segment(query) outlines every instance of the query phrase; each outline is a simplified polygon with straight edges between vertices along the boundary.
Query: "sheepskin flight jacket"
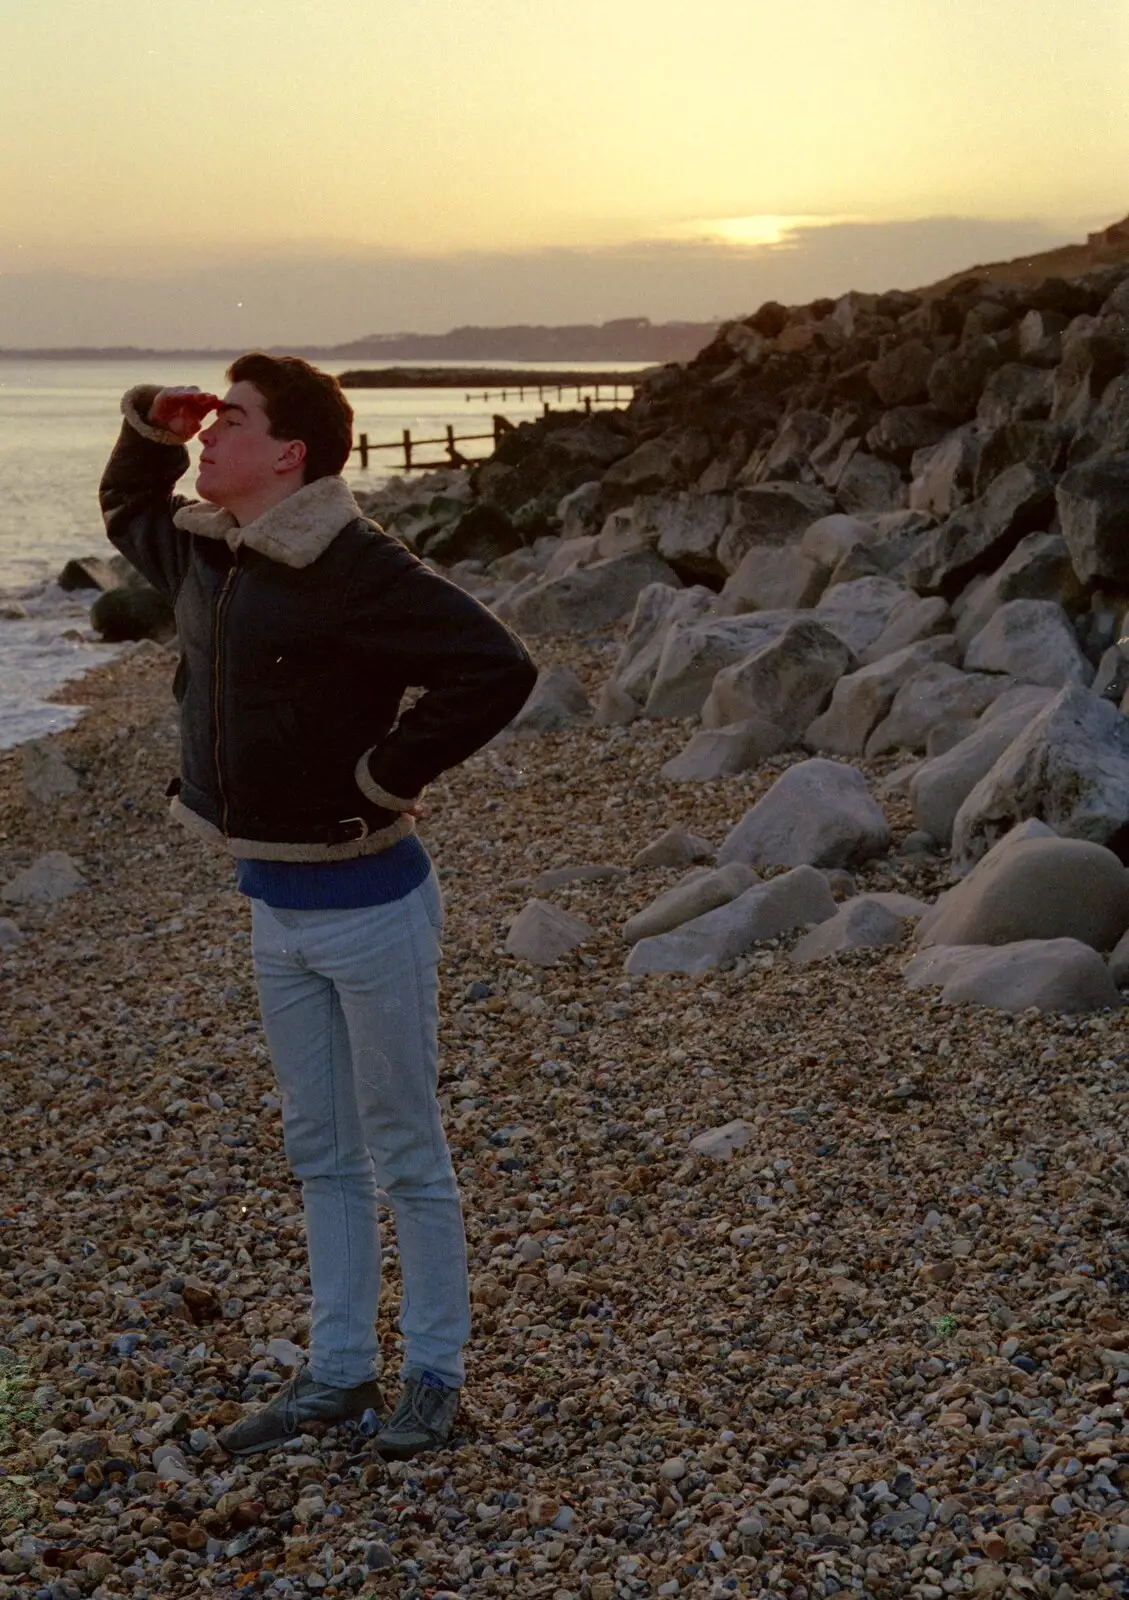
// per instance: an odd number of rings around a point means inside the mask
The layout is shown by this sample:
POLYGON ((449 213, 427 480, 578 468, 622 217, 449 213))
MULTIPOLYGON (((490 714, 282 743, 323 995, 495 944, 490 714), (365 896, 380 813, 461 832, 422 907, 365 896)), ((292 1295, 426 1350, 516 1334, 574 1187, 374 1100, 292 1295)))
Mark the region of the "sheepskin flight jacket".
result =
POLYGON ((182 442, 147 421, 156 386, 132 389, 121 402, 125 423, 100 485, 101 502, 109 539, 174 606, 181 654, 174 682, 181 723, 181 775, 170 787, 174 818, 240 858, 325 862, 378 853, 415 829, 407 812, 430 781, 480 748, 513 718, 532 690, 536 672, 521 643, 480 603, 420 563, 405 547, 363 516, 341 477, 314 480, 243 528, 224 510, 171 493, 190 462, 182 442), (425 691, 400 717, 401 698, 411 686, 425 691))

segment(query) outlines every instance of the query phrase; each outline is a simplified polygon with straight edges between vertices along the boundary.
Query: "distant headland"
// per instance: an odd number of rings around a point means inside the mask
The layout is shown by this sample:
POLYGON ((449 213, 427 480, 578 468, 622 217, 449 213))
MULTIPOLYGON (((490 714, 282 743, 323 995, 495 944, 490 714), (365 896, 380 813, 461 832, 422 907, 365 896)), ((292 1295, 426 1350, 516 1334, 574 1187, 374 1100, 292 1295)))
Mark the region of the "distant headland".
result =
MULTIPOLYGON (((323 360, 416 360, 530 362, 621 361, 658 363, 689 360, 713 338, 719 325, 716 321, 652 323, 646 316, 611 320, 602 324, 465 326, 440 334, 413 333, 373 334, 339 345, 292 345, 268 347, 275 353, 290 353, 323 360)), ((166 348, 124 347, 0 348, 0 359, 100 360, 163 357, 226 360, 240 354, 242 348, 166 348)))

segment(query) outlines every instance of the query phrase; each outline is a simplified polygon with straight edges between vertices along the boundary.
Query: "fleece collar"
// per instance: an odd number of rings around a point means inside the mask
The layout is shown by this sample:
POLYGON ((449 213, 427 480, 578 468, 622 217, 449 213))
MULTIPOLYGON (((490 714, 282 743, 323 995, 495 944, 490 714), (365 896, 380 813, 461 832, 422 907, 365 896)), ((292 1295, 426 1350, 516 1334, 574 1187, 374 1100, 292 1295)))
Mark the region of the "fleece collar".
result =
POLYGON ((203 501, 191 502, 177 509, 173 521, 178 528, 195 536, 223 539, 234 552, 243 544, 272 560, 293 568, 302 568, 316 561, 345 526, 363 515, 343 479, 332 475, 307 484, 242 528, 229 512, 203 501))

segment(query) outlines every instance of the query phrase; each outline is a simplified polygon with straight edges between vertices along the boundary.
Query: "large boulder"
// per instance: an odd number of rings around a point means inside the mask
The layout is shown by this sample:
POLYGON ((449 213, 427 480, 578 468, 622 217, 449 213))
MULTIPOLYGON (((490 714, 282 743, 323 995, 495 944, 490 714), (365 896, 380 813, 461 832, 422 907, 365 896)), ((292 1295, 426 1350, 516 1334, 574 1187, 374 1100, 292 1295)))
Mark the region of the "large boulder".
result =
POLYGON ((931 758, 920 765, 909 780, 908 791, 917 827, 946 846, 950 843, 956 814, 966 798, 1031 720, 1032 716, 1054 697, 1054 690, 1033 687, 1003 696, 982 714, 974 730, 946 751, 931 758), (997 712, 997 705, 1010 700, 1010 704, 997 712))
POLYGON ((830 703, 806 730, 805 742, 810 749, 830 754, 858 756, 863 754, 869 735, 887 713, 899 688, 925 666, 939 661, 955 665, 958 653, 955 640, 950 636, 942 636, 913 644, 872 664, 839 678, 833 689, 830 703))
POLYGON ((963 341, 956 349, 938 357, 930 372, 927 386, 929 399, 934 407, 957 422, 970 418, 975 412, 990 373, 1002 362, 1003 351, 992 336, 983 334, 963 341))
POLYGON ((11 905, 41 905, 67 898, 87 886, 87 881, 76 862, 66 852, 50 851, 16 874, 0 890, 0 899, 11 905))
POLYGON ((475 560, 489 563, 522 547, 525 541, 506 513, 500 507, 484 501, 471 506, 456 521, 441 528, 421 545, 421 551, 429 559, 449 566, 461 560, 475 560))
POLYGON ((550 902, 534 899, 526 904, 512 922, 504 944, 506 953, 538 965, 556 965, 563 956, 592 937, 595 932, 590 924, 550 902))
POLYGON ((1046 419, 1049 415, 1052 399, 1052 378, 1050 372, 1021 363, 1011 362, 1003 365, 990 374, 982 392, 977 409, 977 419, 984 428, 1001 427, 1013 422, 1046 419))
POLYGON ((591 707, 582 684, 573 671, 567 667, 543 668, 528 699, 505 730, 507 734, 538 734, 561 731, 591 716, 591 707))
POLYGON ((827 584, 828 571, 796 547, 753 546, 748 549, 739 566, 727 579, 717 599, 717 615, 737 615, 759 610, 779 610, 811 607, 818 601, 827 584))
POLYGON ((874 642, 859 654, 860 664, 867 665, 878 662, 916 643, 948 633, 952 627, 952 617, 948 603, 939 597, 921 598, 907 591, 904 598, 894 607, 882 632, 874 642))
POLYGON ((972 498, 983 440, 975 425, 970 424, 954 430, 937 445, 917 452, 912 459, 912 477, 909 494, 909 507, 946 518, 972 498))
POLYGON ((839 512, 817 519, 804 530, 800 543, 801 552, 830 572, 858 546, 869 547, 877 542, 876 532, 871 523, 839 512))
POLYGON ((1069 613, 1075 613, 1082 606, 1082 590, 1074 571, 1066 541, 1058 534, 1035 532, 1025 536, 995 572, 976 582, 975 591, 961 597, 961 608, 956 630, 957 641, 964 649, 1001 606, 1012 600, 1034 600, 1055 601, 1069 613))
POLYGON ((834 917, 822 922, 801 938, 791 953, 790 959, 795 966, 803 967, 845 951, 859 948, 900 946, 905 940, 905 923, 896 913, 873 898, 861 896, 849 900, 839 908, 834 917))
POLYGON ((810 523, 832 511, 834 502, 826 491, 812 486, 793 482, 761 484, 740 489, 735 495, 730 522, 718 545, 716 555, 725 573, 735 573, 748 549, 756 545, 780 546, 792 542, 810 523))
POLYGON ((1082 654, 1069 619, 1060 605, 1050 600, 1016 599, 1001 605, 971 641, 965 655, 966 670, 1004 673, 1021 682, 1057 688, 1069 682, 1089 684, 1094 677, 1094 668, 1082 654))
POLYGON ((711 454, 708 436, 698 428, 676 428, 658 438, 646 441, 611 466, 603 477, 605 495, 609 490, 628 495, 650 493, 668 486, 682 486, 705 466, 711 454))
POLYGON ((1033 718, 966 798, 953 823, 953 856, 957 870, 967 870, 1019 821, 1038 817, 1061 835, 1108 846, 1124 857, 1129 836, 1129 721, 1111 704, 1076 684, 1069 684, 1033 718))
POLYGON ((907 589, 883 575, 862 577, 837 584, 826 592, 813 611, 813 617, 838 636, 849 649, 856 656, 873 644, 885 629, 892 614, 907 599, 907 589))
POLYGON ((951 601, 973 577, 996 568, 1012 551, 1025 533, 1045 529, 1054 512, 1054 480, 1045 468, 1022 462, 1000 474, 988 487, 979 501, 959 511, 929 534, 903 570, 910 586, 923 593, 940 594, 951 601))
POLYGON ((762 798, 750 808, 723 841, 718 853, 719 864, 741 860, 757 869, 808 864, 823 867, 849 867, 886 852, 891 839, 883 811, 870 793, 864 776, 854 768, 831 760, 815 758, 788 768, 762 798))
POLYGON ((107 591, 123 585, 109 557, 90 556, 81 558, 72 558, 65 563, 56 580, 58 587, 68 592, 87 590, 107 591))
POLYGON ((635 522, 661 556, 687 581, 701 577, 716 579, 724 574, 715 552, 731 516, 732 502, 728 495, 684 492, 677 495, 638 499, 633 508, 635 522))
POLYGON ((175 617, 173 607, 167 597, 151 587, 113 588, 100 594, 91 607, 90 618, 92 628, 107 642, 135 641, 148 638, 159 640, 170 638, 175 631, 175 617))
POLYGON ((763 645, 779 637, 798 618, 795 611, 776 612, 758 612, 731 618, 702 617, 696 620, 672 623, 667 629, 645 706, 646 715, 653 718, 698 716, 719 670, 748 656, 763 645))
POLYGON ((1129 877, 1117 856, 1103 847, 1085 841, 1048 836, 1023 839, 1013 843, 1006 837, 980 861, 967 877, 946 893, 919 923, 916 937, 918 945, 1006 944, 1025 939, 1073 938, 1101 951, 1109 951, 1129 926, 1129 877))
POLYGON ((658 936, 733 900, 759 881, 757 874, 744 863, 734 862, 723 867, 702 872, 662 893, 625 923, 622 930, 623 938, 630 944, 637 944, 641 939, 658 936))
POLYGON ((920 450, 932 448, 946 436, 951 427, 951 422, 929 405, 897 406, 885 412, 865 436, 868 446, 875 455, 893 461, 901 468, 909 468, 915 453, 920 450))
POLYGON ((1078 577, 1084 583, 1103 583, 1129 589, 1129 456, 1128 452, 1099 458, 1071 467, 1060 480, 1057 491, 1059 520, 1078 577))
POLYGON ((638 596, 625 640, 612 672, 610 681, 640 706, 645 702, 652 686, 667 633, 674 624, 695 621, 712 609, 716 596, 708 588, 698 585, 678 590, 665 582, 646 585, 638 596))
POLYGON ((898 466, 893 462, 857 449, 851 456, 838 475, 835 487, 836 498, 843 511, 852 516, 867 512, 887 512, 898 508, 905 504, 907 489, 898 466))
POLYGON ((935 359, 934 351, 921 340, 903 339, 894 343, 868 367, 867 376, 872 389, 884 406, 891 407, 910 406, 925 399, 928 392, 928 383, 935 359))
POLYGON ((812 867, 802 866, 750 888, 733 900, 662 935, 641 940, 630 952, 624 967, 629 974, 657 972, 703 973, 739 956, 759 942, 832 917, 837 909, 824 875, 812 867))
POLYGON ((992 674, 967 673, 940 662, 921 669, 897 691, 888 714, 876 727, 867 742, 865 754, 871 759, 899 750, 925 750, 930 730, 943 723, 968 720, 979 716, 992 701, 1011 686, 1010 682, 992 674))
POLYGON ((661 776, 673 781, 706 781, 747 771, 789 746, 791 737, 773 724, 758 718, 750 718, 732 725, 713 729, 700 729, 692 737, 684 749, 667 761, 661 769, 661 776))
POLYGON ((1121 1005, 1121 998, 1106 963, 1088 946, 1072 939, 1024 940, 999 947, 973 946, 940 946, 920 952, 908 965, 904 978, 909 988, 942 987, 942 999, 948 1004, 971 1003, 1018 1014, 1033 1008, 1041 1012, 1082 1013, 1121 1005))
POLYGON ((650 583, 662 583, 678 589, 681 581, 667 563, 650 550, 642 550, 572 570, 561 577, 543 582, 511 603, 506 613, 519 632, 534 634, 584 634, 601 631, 631 614, 640 594, 650 583))
POLYGON ((799 737, 827 701, 837 680, 855 664, 851 652, 836 634, 813 618, 794 621, 782 634, 741 661, 719 671, 701 711, 704 726, 717 729, 753 717, 767 721, 791 736, 799 737))

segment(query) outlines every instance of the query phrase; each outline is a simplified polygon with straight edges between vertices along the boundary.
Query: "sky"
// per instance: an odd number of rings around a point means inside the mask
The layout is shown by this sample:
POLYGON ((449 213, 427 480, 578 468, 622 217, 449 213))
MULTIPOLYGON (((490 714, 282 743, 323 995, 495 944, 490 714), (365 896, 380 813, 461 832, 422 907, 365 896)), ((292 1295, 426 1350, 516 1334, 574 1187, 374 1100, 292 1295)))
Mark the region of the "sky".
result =
POLYGON ((685 321, 744 314, 770 296, 787 300, 928 282, 962 266, 1046 249, 1129 213, 1129 4, 1124 0, 624 0, 269 0, 164 0, 0 0, 0 345, 309 343, 412 328, 430 332, 465 323, 600 321, 630 314, 685 321))

